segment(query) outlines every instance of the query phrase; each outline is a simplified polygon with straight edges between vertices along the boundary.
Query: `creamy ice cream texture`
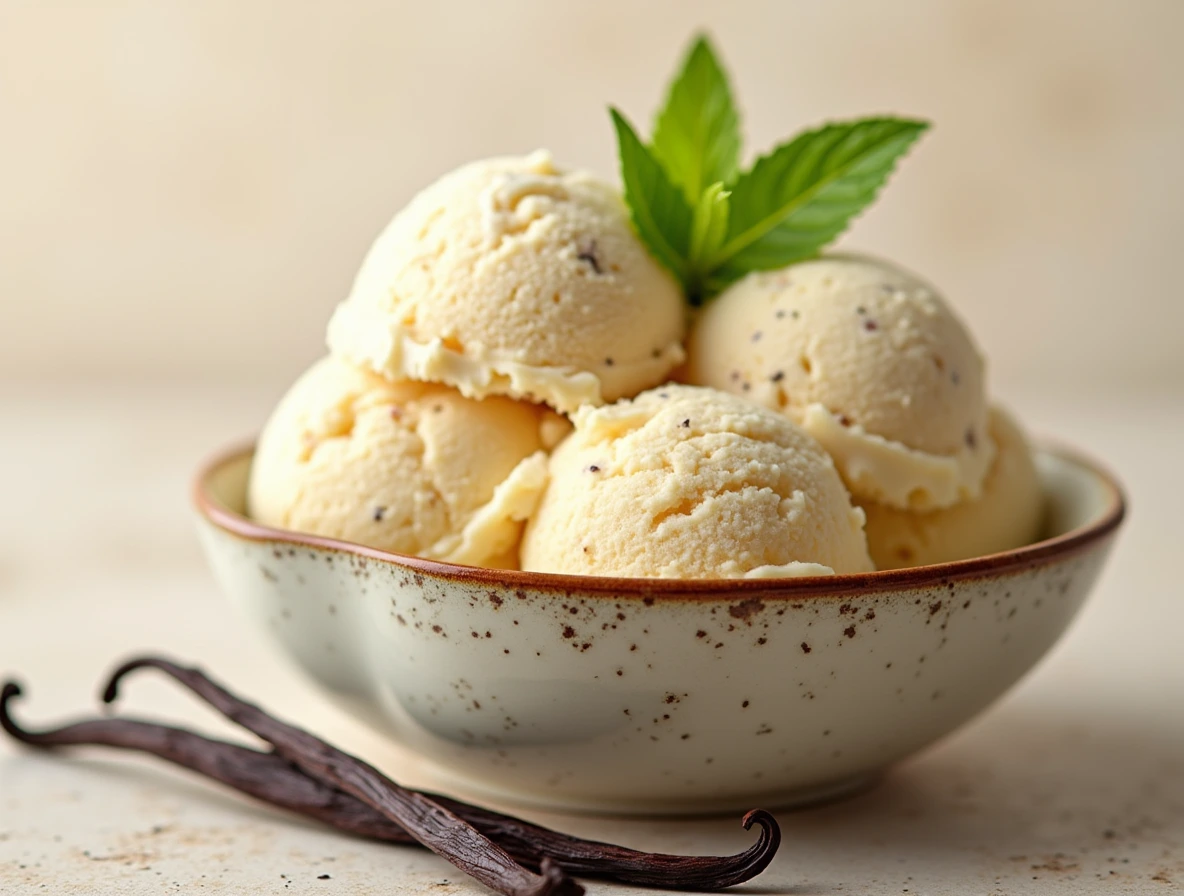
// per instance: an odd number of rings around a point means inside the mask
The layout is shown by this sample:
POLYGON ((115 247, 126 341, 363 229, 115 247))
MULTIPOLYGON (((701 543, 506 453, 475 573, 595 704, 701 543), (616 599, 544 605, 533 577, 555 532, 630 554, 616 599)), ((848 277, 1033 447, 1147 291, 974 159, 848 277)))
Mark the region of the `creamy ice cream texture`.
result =
POLYGON ((830 458, 816 441, 786 417, 716 390, 669 384, 606 407, 581 409, 575 416, 575 431, 551 455, 549 485, 524 534, 521 551, 523 570, 590 575, 680 578, 770 577, 868 571, 872 568, 863 531, 864 514, 853 506, 830 458))
POLYGON ((831 256, 745 277, 707 305, 692 328, 685 376, 690 382, 725 389, 782 412, 799 423, 826 447, 855 498, 905 509, 924 510, 946 507, 978 497, 995 453, 987 432, 987 404, 983 360, 964 326, 934 289, 910 273, 881 261, 855 256, 831 256))
POLYGON ((995 459, 984 481, 981 496, 948 508, 926 512, 911 512, 873 503, 862 504, 867 516, 866 531, 870 552, 878 568, 887 569, 934 564, 1010 550, 1035 541, 1039 536, 1043 513, 1042 490, 1029 445, 1020 427, 1010 415, 998 407, 990 409, 989 434, 996 447, 995 459))
POLYGON ((471 565, 515 567, 523 522, 533 511, 546 482, 546 446, 565 427, 542 409, 506 398, 468 399, 448 387, 427 383, 390 381, 331 357, 314 364, 291 388, 276 407, 259 440, 252 465, 248 499, 251 516, 267 525, 331 537, 384 550, 471 565))
POLYGON ((413 379, 451 384, 468 397, 502 394, 542 401, 569 413, 584 403, 599 404, 657 385, 683 359, 684 303, 677 283, 650 255, 632 232, 625 207, 615 188, 585 172, 559 170, 545 151, 522 157, 497 158, 464 165, 426 188, 390 222, 367 255, 346 301, 337 308, 328 328, 330 352, 393 379, 413 379))

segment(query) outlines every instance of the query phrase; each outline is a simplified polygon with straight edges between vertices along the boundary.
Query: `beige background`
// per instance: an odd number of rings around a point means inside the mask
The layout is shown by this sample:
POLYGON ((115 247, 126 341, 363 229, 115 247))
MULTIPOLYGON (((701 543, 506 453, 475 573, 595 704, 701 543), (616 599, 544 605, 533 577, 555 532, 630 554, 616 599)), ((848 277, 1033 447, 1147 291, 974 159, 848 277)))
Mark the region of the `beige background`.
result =
POLYGON ((561 160, 615 174, 614 147, 604 104, 613 101, 646 125, 687 36, 704 25, 718 37, 743 104, 749 152, 822 117, 893 111, 931 117, 936 124, 874 210, 858 222, 847 243, 895 258, 933 279, 969 318, 991 360, 996 388, 1011 395, 1032 386, 1076 389, 1184 383, 1184 276, 1175 260, 1184 228, 1184 4, 1176 0, 967 0, 827 2, 643 2, 639 0, 291 3, 268 0, 0 0, 0 377, 216 379, 278 389, 320 350, 323 324, 376 231, 414 190, 453 165, 475 157, 549 146, 561 160))

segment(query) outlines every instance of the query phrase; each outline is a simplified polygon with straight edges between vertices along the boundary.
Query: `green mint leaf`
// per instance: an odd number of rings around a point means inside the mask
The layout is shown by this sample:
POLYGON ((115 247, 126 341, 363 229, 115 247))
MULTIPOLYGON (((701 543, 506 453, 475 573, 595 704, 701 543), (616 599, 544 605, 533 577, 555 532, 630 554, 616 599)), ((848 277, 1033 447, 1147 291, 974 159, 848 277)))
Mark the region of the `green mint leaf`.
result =
POLYGON ((714 254, 721 246, 727 230, 730 194, 721 182, 717 182, 708 187, 702 194, 693 211, 690 247, 690 259, 693 264, 714 254))
POLYGON ((687 281, 691 231, 692 211, 684 196, 671 182, 659 163, 640 140, 631 125, 617 109, 610 107, 610 112, 617 134, 620 166, 625 198, 635 229, 657 260, 673 272, 685 286, 687 281))
POLYGON ((698 304, 705 292, 704 283, 706 273, 703 262, 719 250, 726 234, 729 215, 729 193, 721 182, 716 182, 704 190, 694 208, 691 228, 687 290, 692 304, 698 304))
POLYGON ((814 255, 843 231, 853 217, 871 203, 893 169, 897 160, 928 127, 928 122, 891 118, 873 118, 830 124, 802 134, 756 161, 752 168, 740 176, 731 187, 730 216, 723 245, 705 263, 715 289, 752 271, 778 268, 814 255))
POLYGON ((730 182, 737 173, 741 144, 738 115, 726 75, 707 38, 701 35, 691 47, 679 72, 670 86, 665 103, 656 117, 651 144, 652 152, 692 206, 699 201, 704 190, 714 182, 730 182))

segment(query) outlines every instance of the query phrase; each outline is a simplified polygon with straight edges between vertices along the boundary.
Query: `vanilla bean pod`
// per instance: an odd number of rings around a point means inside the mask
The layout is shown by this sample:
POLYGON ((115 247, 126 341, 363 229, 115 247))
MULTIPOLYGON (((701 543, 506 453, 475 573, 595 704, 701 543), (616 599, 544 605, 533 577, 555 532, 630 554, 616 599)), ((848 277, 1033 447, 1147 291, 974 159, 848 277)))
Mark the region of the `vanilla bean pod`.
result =
MULTIPOLYGON (((27 745, 45 747, 100 745, 148 753, 212 779, 273 806, 315 819, 344 832, 392 843, 416 844, 407 831, 348 794, 315 780, 275 754, 210 738, 189 730, 127 718, 88 719, 53 729, 32 731, 16 724, 9 710, 10 701, 21 693, 19 687, 9 682, 0 693, 0 728, 27 745)), ((428 792, 426 796, 458 815, 495 841, 521 863, 537 868, 543 855, 549 855, 568 873, 602 877, 622 882, 669 888, 717 890, 743 882, 764 871, 778 848, 780 837, 776 821, 760 809, 745 815, 744 828, 756 823, 762 835, 747 851, 731 856, 683 856, 645 853, 610 844, 573 837, 507 815, 428 792)))
POLYGON ((27 745, 45 748, 72 746, 105 746, 149 754, 190 770, 261 801, 325 823, 349 833, 394 843, 418 844, 402 827, 353 797, 316 780, 273 753, 210 738, 188 730, 139 720, 113 717, 83 720, 56 728, 33 731, 17 724, 11 715, 10 702, 23 692, 17 684, 9 682, 0 691, 0 727, 11 737, 27 745))
POLYGON ((494 891, 510 896, 575 896, 585 891, 549 856, 541 857, 538 874, 517 863, 510 854, 461 818, 428 797, 395 784, 365 762, 339 750, 299 728, 276 720, 254 705, 238 699, 196 669, 185 668, 163 658, 147 657, 128 662, 115 672, 102 695, 107 704, 115 700, 120 680, 127 674, 140 668, 153 668, 173 677, 227 717, 271 744, 276 754, 301 769, 304 773, 352 795, 406 830, 414 839, 494 891))

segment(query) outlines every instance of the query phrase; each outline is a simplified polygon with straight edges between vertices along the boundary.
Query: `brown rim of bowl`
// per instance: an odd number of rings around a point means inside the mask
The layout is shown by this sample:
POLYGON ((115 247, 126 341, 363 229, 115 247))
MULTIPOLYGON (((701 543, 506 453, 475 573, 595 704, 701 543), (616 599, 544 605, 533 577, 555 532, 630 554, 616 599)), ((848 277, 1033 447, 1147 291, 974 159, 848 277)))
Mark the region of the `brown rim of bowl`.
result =
POLYGON ((253 444, 241 445, 216 453, 200 466, 192 485, 192 500, 197 510, 207 521, 237 537, 252 541, 271 542, 339 552, 391 563, 418 573, 481 585, 559 592, 601 593, 618 599, 629 596, 689 599, 733 598, 739 596, 789 600, 846 597, 929 586, 1020 571, 1078 553, 1106 540, 1120 526, 1126 513, 1126 501, 1118 481, 1108 470, 1075 450, 1045 442, 1038 447, 1045 452, 1089 470, 1109 491, 1108 507, 1095 522, 1014 550, 935 565, 863 573, 772 579, 677 579, 601 577, 505 570, 465 566, 388 552, 336 539, 267 527, 220 505, 208 495, 207 481, 220 468, 253 452, 253 444))

